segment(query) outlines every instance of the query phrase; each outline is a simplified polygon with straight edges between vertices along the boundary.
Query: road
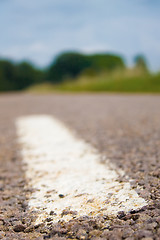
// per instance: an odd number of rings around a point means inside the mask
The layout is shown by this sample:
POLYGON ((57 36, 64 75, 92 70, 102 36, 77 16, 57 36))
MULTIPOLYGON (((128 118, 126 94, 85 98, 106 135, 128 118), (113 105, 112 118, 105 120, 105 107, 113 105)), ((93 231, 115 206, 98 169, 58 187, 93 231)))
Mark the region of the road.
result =
MULTIPOLYGON (((160 235, 160 195, 159 188, 160 166, 160 96, 142 95, 123 95, 103 94, 99 95, 95 94, 69 95, 47 95, 8 94, 0 96, 0 187, 0 239, 98 239, 125 239, 130 240, 135 239, 158 240, 160 235), (102 157, 101 165, 108 167, 108 160, 117 169, 126 173, 118 176, 118 183, 128 183, 138 196, 146 202, 145 206, 137 209, 119 211, 113 216, 107 213, 96 216, 87 215, 75 217, 68 221, 63 221, 63 215, 69 215, 66 212, 61 215, 62 219, 58 222, 53 221, 54 215, 54 211, 50 211, 50 216, 46 216, 42 223, 36 224, 36 220, 39 214, 37 208, 29 208, 30 197, 38 191, 30 183, 31 179, 26 177, 27 162, 24 161, 22 154, 22 146, 19 142, 16 121, 23 117, 34 117, 43 116, 52 117, 64 125, 74 136, 93 148, 97 150, 102 157)), ((46 139, 45 132, 50 136, 50 132, 45 131, 43 126, 43 133, 44 139, 46 139)), ((59 198, 65 203, 65 199, 62 194, 59 198)), ((108 201, 112 203, 113 199, 108 197, 108 201)))

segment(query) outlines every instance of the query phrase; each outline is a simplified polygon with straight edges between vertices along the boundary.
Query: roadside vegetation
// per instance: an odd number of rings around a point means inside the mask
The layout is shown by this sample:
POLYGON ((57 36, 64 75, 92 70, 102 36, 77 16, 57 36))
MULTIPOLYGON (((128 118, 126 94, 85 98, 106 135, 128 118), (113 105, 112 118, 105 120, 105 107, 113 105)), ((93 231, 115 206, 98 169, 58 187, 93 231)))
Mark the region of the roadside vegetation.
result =
POLYGON ((94 76, 89 76, 83 75, 79 76, 76 80, 74 79, 67 80, 60 84, 53 84, 49 82, 31 86, 28 90, 29 92, 36 93, 50 93, 55 91, 58 92, 124 92, 133 93, 131 92, 138 93, 160 93, 160 74, 149 74, 151 73, 141 74, 137 73, 133 70, 127 69, 129 70, 124 70, 123 72, 119 72, 119 71, 111 73, 101 73, 100 75, 94 76))
POLYGON ((156 93, 160 93, 160 73, 151 73, 148 68, 144 57, 139 55, 134 60, 134 65, 131 69, 127 67, 124 60, 121 56, 110 54, 102 54, 86 55, 74 52, 61 53, 46 69, 39 69, 27 62, 15 63, 8 60, 0 60, 0 91, 15 91, 26 90, 33 93, 64 92, 115 92, 156 93))

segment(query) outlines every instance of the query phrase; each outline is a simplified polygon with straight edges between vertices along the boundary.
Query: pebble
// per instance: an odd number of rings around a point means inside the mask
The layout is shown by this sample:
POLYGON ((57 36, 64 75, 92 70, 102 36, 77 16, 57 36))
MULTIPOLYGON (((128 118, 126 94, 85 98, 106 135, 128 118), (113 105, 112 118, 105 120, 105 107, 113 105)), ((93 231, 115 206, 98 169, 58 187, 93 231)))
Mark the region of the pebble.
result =
POLYGON ((89 232, 89 237, 97 237, 101 235, 101 231, 99 230, 95 230, 97 229, 94 230, 89 232))
POLYGON ((63 194, 59 194, 59 198, 64 198, 65 196, 63 194))
POLYGON ((26 227, 23 225, 15 225, 13 229, 15 232, 24 232, 24 231, 26 227))
POLYGON ((153 238, 147 237, 145 238, 140 239, 142 240, 153 240, 153 238))
POLYGON ((84 229, 79 229, 76 235, 77 238, 81 240, 87 240, 88 239, 88 235, 84 229))
POLYGON ((0 232, 0 239, 3 239, 5 235, 5 232, 1 231, 0 232))

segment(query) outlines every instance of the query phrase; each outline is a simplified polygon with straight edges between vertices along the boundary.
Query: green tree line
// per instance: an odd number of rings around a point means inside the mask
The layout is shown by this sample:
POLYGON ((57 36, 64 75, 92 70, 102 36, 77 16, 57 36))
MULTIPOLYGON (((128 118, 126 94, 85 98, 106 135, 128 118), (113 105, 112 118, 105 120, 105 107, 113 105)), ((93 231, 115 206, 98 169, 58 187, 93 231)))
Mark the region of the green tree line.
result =
MULTIPOLYGON (((75 79, 78 75, 83 74, 97 74, 108 71, 109 72, 113 71, 117 69, 122 69, 126 68, 124 60, 121 56, 110 54, 99 54, 87 55, 76 52, 66 52, 57 56, 55 60, 46 68, 42 70, 42 69, 36 67, 32 64, 28 62, 14 63, 13 61, 2 59, 0 59, 0 91, 13 91, 22 90, 34 84, 46 82, 50 82, 56 84, 61 83, 67 79, 75 79)), ((136 63, 140 69, 142 68, 148 70, 146 65, 145 60, 142 56, 138 56, 134 59, 136 63)))

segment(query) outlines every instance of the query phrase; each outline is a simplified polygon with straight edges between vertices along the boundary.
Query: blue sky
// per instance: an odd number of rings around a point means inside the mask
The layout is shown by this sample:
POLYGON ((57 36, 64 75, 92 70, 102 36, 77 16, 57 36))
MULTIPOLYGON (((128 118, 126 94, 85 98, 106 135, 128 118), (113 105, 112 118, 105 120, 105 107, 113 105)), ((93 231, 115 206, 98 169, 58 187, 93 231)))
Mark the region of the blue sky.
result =
POLYGON ((144 54, 153 70, 160 70, 160 0, 0 0, 0 57, 8 57, 15 60, 29 60, 40 66, 45 66, 51 62, 58 53, 69 50, 75 50, 88 53, 101 52, 113 52, 123 55, 128 63, 131 64, 133 57, 138 54, 144 54))

